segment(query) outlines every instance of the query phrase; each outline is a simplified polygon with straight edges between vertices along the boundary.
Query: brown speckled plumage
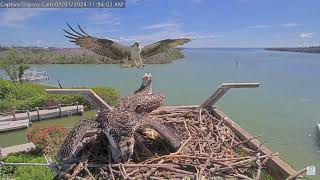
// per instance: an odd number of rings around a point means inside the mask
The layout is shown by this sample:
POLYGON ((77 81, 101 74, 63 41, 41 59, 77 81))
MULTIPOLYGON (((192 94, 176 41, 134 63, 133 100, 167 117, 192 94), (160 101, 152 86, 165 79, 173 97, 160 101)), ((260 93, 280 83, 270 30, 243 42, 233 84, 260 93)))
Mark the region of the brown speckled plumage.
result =
POLYGON ((116 108, 123 110, 139 113, 149 113, 159 107, 162 106, 165 100, 165 96, 164 93, 160 92, 154 93, 152 91, 152 78, 151 74, 145 74, 141 85, 139 89, 135 91, 134 92, 133 94, 126 97, 122 98, 118 105, 117 104, 116 108))
POLYGON ((60 148, 58 151, 57 155, 58 159, 63 159, 68 157, 74 153, 76 149, 76 148, 81 141, 86 132, 91 129, 97 127, 98 124, 97 123, 94 118, 89 119, 78 121, 77 123, 71 130, 65 139, 60 148))
POLYGON ((128 160, 127 159, 133 154, 134 134, 138 128, 150 127, 159 132, 168 142, 174 149, 180 146, 180 140, 177 135, 153 116, 147 114, 163 105, 166 96, 162 93, 152 93, 151 83, 152 79, 151 74, 147 74, 143 77, 143 81, 141 87, 131 95, 120 99, 120 103, 112 110, 106 109, 98 114, 95 120, 86 120, 81 122, 74 127, 69 134, 61 147, 59 152, 61 157, 68 157, 75 151, 76 147, 81 140, 86 131, 93 127, 93 126, 101 128, 102 130, 108 138, 113 159, 115 162, 128 160))
POLYGON ((113 136, 116 143, 118 143, 123 140, 124 137, 128 136, 132 136, 136 128, 141 125, 143 121, 143 117, 142 115, 127 111, 123 111, 118 109, 114 109, 113 111, 104 111, 100 113, 99 114, 96 119, 96 120, 99 124, 102 130, 109 130, 111 135, 113 136))
POLYGON ((176 131, 170 127, 165 125, 161 120, 154 116, 150 115, 145 115, 147 116, 144 116, 143 122, 140 126, 139 128, 143 129, 147 127, 148 127, 156 131, 161 135, 163 136, 165 141, 170 145, 171 149, 178 149, 180 146, 182 141, 182 137, 180 137, 176 131))

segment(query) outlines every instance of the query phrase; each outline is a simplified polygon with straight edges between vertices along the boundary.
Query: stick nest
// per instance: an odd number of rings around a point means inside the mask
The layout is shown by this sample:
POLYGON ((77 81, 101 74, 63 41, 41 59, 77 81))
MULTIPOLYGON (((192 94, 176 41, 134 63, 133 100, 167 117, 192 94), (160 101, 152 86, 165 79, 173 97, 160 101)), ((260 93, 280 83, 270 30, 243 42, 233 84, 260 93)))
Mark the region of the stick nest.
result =
POLYGON ((69 164, 67 163, 62 164, 60 176, 66 179, 71 179, 75 178, 80 179, 181 179, 187 177, 191 179, 260 179, 263 173, 263 169, 267 160, 277 154, 260 155, 257 149, 251 149, 245 145, 247 142, 257 137, 247 140, 241 140, 224 124, 224 120, 214 117, 208 110, 178 109, 162 108, 151 113, 163 121, 172 128, 176 129, 181 135, 183 140, 180 148, 174 151, 170 150, 161 136, 151 129, 147 129, 139 130, 135 136, 136 143, 135 145, 134 154, 128 162, 121 164, 112 163, 110 153, 108 147, 108 140, 103 133, 92 133, 87 136, 90 140, 69 164))

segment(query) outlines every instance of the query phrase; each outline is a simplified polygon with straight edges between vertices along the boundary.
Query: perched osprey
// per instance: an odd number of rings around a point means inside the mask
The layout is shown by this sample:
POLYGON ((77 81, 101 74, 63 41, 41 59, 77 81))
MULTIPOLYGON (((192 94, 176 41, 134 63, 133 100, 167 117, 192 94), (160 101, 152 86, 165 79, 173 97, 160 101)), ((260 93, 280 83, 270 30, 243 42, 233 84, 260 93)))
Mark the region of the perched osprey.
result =
POLYGON ((164 102, 166 97, 165 97, 164 93, 160 92, 153 92, 152 89, 152 78, 151 74, 146 73, 142 79, 142 82, 140 88, 135 91, 131 95, 124 97, 122 97, 119 103, 116 107, 116 108, 121 109, 126 109, 126 110, 138 113, 149 113, 155 109, 162 106, 164 102))
POLYGON ((119 103, 113 110, 107 109, 98 113, 96 117, 86 120, 79 121, 72 129, 67 136, 61 146, 56 157, 60 160, 67 158, 76 152, 78 147, 83 144, 82 140, 85 134, 91 129, 97 128, 101 129, 108 139, 112 158, 116 162, 123 162, 128 160, 132 156, 135 142, 135 135, 138 130, 149 128, 153 129, 163 136, 165 141, 166 141, 171 149, 178 149, 180 146, 182 141, 180 136, 172 129, 166 125, 158 118, 149 114, 149 113, 163 105, 166 96, 162 93, 152 93, 152 78, 151 74, 145 74, 142 80, 142 83, 139 89, 133 92, 133 94, 123 98, 121 98, 119 103))
POLYGON ((133 45, 129 46, 122 45, 109 39, 104 39, 93 37, 89 35, 78 25, 78 27, 81 33, 77 31, 73 28, 67 23, 68 26, 72 32, 68 32, 67 30, 63 29, 65 33, 68 33, 64 36, 70 39, 69 41, 72 42, 97 54, 108 57, 114 60, 124 60, 134 61, 136 67, 143 67, 142 59, 145 59, 159 53, 168 51, 168 50, 176 47, 177 46, 182 45, 191 41, 192 40, 188 38, 172 39, 166 39, 146 46, 142 48, 138 42, 135 42, 133 45))

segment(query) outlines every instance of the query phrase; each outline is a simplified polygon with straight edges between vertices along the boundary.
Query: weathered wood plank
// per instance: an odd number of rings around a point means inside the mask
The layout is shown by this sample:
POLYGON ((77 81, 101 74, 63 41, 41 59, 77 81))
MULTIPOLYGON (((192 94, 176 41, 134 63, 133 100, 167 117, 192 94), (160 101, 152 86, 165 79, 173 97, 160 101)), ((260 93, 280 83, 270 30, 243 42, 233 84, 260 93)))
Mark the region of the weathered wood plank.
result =
POLYGON ((80 94, 84 95, 89 98, 101 109, 114 109, 109 105, 100 97, 93 91, 90 89, 46 89, 46 92, 50 94, 80 94))
POLYGON ((221 87, 224 88, 255 88, 259 87, 260 84, 258 83, 222 83, 221 87))
POLYGON ((16 153, 20 152, 29 151, 35 148, 35 145, 32 143, 25 143, 27 144, 22 144, 8 147, 2 148, 0 150, 0 156, 4 157, 5 156, 6 156, 11 153, 16 153))
POLYGON ((47 109, 39 110, 39 117, 36 111, 29 112, 31 121, 48 119, 62 116, 67 116, 77 114, 81 114, 84 110, 84 109, 83 105, 77 105, 79 106, 74 105, 76 106, 71 106, 61 107, 61 112, 59 108, 47 109))
POLYGON ((29 127, 30 123, 29 125, 29 119, 24 119, 26 120, 12 121, 4 121, 0 122, 0 132, 10 131, 12 130, 21 129, 29 127))
MULTIPOLYGON (((29 111, 29 115, 28 112, 22 113, 16 113, 15 116, 15 121, 23 120, 25 119, 29 119, 29 117, 31 121, 33 121, 41 119, 46 119, 58 117, 60 116, 60 111, 58 107, 57 108, 45 109, 44 109, 37 111, 29 111), (39 115, 38 113, 39 111, 39 115)), ((72 114, 81 114, 84 110, 84 109, 83 105, 76 105, 74 106, 69 106, 61 107, 61 114, 62 116, 66 116, 72 114)), ((0 122, 10 121, 14 121, 14 119, 12 115, 8 115, 10 116, 0 116, 0 122)))
POLYGON ((199 107, 203 108, 204 109, 209 109, 224 96, 229 89, 234 88, 255 88, 259 87, 259 83, 224 83, 220 85, 216 91, 202 103, 199 107))
POLYGON ((41 120, 54 118, 63 116, 67 116, 77 114, 81 114, 85 110, 84 109, 83 105, 77 105, 75 106, 68 106, 59 108, 45 109, 34 111, 22 113, 16 113, 15 115, 15 119, 12 115, 10 116, 5 116, 1 117, 0 122, 0 132, 2 132, 20 129, 29 127, 32 121, 37 121, 41 120))

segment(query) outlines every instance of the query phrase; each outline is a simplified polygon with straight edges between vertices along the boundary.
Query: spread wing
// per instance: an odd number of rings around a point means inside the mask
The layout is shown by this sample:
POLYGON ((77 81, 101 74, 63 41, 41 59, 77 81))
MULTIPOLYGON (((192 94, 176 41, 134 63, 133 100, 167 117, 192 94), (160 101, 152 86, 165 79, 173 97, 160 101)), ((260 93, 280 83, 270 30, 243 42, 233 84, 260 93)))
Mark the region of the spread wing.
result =
POLYGON ((67 22, 68 27, 70 28, 71 32, 67 31, 68 30, 63 29, 66 34, 64 36, 68 38, 70 42, 72 42, 76 44, 83 48, 85 48, 97 54, 111 58, 114 60, 120 60, 129 56, 130 54, 130 47, 122 45, 111 40, 107 39, 102 39, 90 36, 78 25, 78 27, 81 32, 81 33, 72 28, 67 22))
POLYGON ((181 38, 179 39, 166 39, 144 47, 141 52, 142 57, 147 58, 145 57, 149 57, 161 52, 164 52, 172 48, 174 48, 177 46, 185 44, 191 41, 191 39, 187 38, 181 38))

